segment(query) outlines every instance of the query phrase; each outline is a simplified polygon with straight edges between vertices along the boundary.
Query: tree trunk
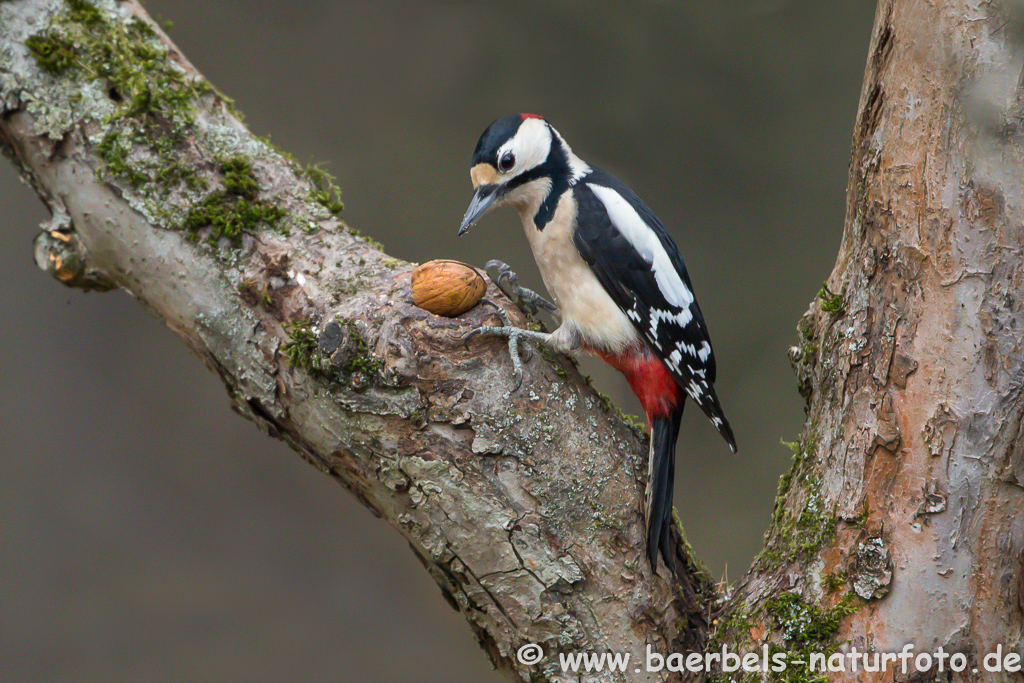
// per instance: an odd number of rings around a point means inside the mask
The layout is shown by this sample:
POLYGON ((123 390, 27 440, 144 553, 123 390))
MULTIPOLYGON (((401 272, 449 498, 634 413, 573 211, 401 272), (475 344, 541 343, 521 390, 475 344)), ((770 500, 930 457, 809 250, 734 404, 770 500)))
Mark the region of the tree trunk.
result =
POLYGON ((808 400, 808 418, 791 476, 785 479, 766 548, 739 588, 729 611, 734 635, 762 640, 766 629, 779 651, 833 650, 845 639, 844 651, 900 652, 909 643, 928 674, 901 671, 903 660, 889 663, 889 672, 861 672, 830 673, 829 680, 999 680, 1010 675, 985 669, 985 656, 1001 645, 1003 655, 1021 652, 1024 479, 1021 426, 1024 380, 1022 289, 1024 274, 1024 175, 1021 122, 1024 15, 1019 6, 946 0, 931 3, 882 0, 878 7, 853 142, 845 230, 835 269, 799 326, 800 344, 790 352, 808 400), (965 656, 940 664, 940 650, 965 656))
MULTIPOLYGON (((568 360, 543 352, 526 365, 525 389, 514 392, 507 350, 498 342, 461 343, 466 332, 494 316, 485 305, 455 319, 439 318, 411 305, 408 265, 390 258, 339 220, 330 181, 248 134, 227 99, 210 87, 134 1, 0 0, 0 145, 54 213, 35 243, 38 264, 70 287, 127 289, 220 375, 238 412, 289 444, 401 532, 453 606, 465 615, 494 664, 512 680, 579 680, 560 667, 556 652, 628 652, 634 657, 628 671, 601 674, 601 680, 666 680, 691 659, 666 658, 660 671, 648 670, 645 645, 662 655, 729 648, 787 663, 786 671, 729 672, 729 660, 713 661, 714 677, 806 681, 816 653, 834 667, 828 680, 991 680, 989 652, 1021 653, 1023 525, 1013 514, 1022 508, 1024 356, 1020 353, 1024 173, 1021 141, 1024 14, 1014 7, 947 0, 879 3, 854 139, 844 237, 834 271, 799 326, 800 341, 790 352, 809 410, 791 474, 784 477, 765 549, 744 580, 721 596, 677 536, 679 579, 668 583, 645 566, 641 502, 646 454, 642 441, 586 383, 568 360), (884 672, 865 671, 852 652, 897 653, 910 644, 911 660, 888 661, 884 672), (528 643, 543 647, 537 664, 516 654, 528 643)), ((488 294, 523 325, 522 316, 492 288, 488 294)))

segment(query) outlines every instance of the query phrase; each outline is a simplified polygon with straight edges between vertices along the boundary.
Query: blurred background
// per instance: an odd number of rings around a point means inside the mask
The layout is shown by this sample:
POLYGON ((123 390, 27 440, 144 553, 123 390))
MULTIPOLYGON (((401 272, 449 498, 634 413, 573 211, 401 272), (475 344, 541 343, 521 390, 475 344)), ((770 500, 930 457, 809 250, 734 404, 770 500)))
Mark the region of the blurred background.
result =
MULTIPOLYGON (((694 547, 716 576, 737 579, 759 550, 779 478, 790 462, 780 439, 794 440, 804 415, 786 356, 798 320, 833 265, 841 233, 849 147, 874 9, 869 1, 727 0, 716 2, 295 2, 288 0, 143 0, 192 62, 245 111, 248 126, 306 162, 323 162, 343 187, 346 220, 405 260, 455 258, 480 265, 494 257, 514 265, 528 286, 542 287, 517 216, 511 209, 490 216, 461 240, 454 234, 470 196, 469 159, 480 132, 497 116, 524 111, 546 115, 581 157, 620 176, 659 214, 683 252, 712 335, 719 366, 718 392, 737 434, 741 452, 733 457, 698 410, 685 415, 677 466, 676 504, 694 547)), ((221 383, 124 293, 86 294, 64 288, 33 266, 30 244, 46 210, 6 163, 0 165, 1 264, 8 290, 0 300, 4 458, 0 462, 0 681, 495 680, 461 616, 451 610, 397 533, 288 449, 231 413, 221 383)), ((589 362, 597 384, 629 412, 640 412, 622 378, 589 362)))

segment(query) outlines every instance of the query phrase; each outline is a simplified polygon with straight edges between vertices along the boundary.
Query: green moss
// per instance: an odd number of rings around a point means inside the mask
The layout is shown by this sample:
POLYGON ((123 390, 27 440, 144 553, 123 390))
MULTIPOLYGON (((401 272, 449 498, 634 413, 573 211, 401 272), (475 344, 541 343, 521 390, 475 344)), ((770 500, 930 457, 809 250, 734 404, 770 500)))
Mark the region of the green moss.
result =
POLYGON ((180 227, 197 238, 200 230, 209 228, 213 239, 227 236, 237 247, 243 232, 252 232, 261 224, 275 226, 285 214, 284 210, 269 201, 258 198, 259 186, 249 161, 243 157, 236 156, 219 161, 219 170, 224 175, 223 188, 212 193, 190 209, 180 227))
POLYGON ((87 25, 95 25, 102 22, 103 18, 100 12, 96 6, 84 0, 65 0, 68 7, 69 17, 74 21, 87 25))
POLYGON ((252 169, 251 162, 246 158, 239 156, 235 156, 220 161, 220 169, 224 176, 224 189, 227 193, 250 199, 255 199, 259 187, 252 169))
POLYGON ((815 472, 811 460, 816 451, 817 441, 812 437, 797 443, 782 443, 793 451, 793 464, 789 472, 780 477, 773 516, 773 523, 764 549, 757 559, 759 566, 773 566, 809 559, 819 550, 833 541, 838 521, 833 507, 826 504, 820 492, 820 478, 815 472), (804 500, 796 513, 787 499, 794 481, 801 483, 804 500))
MULTIPOLYGON (((747 604, 741 602, 728 604, 712 621, 712 630, 705 652, 721 652, 726 645, 732 652, 748 652, 755 651, 751 641, 751 633, 755 625, 755 619, 750 615, 747 604)), ((725 673, 719 670, 711 673, 708 677, 708 683, 755 683, 761 680, 755 673, 741 671, 725 673)))
POLYGON ((350 234, 362 240, 372 247, 380 251, 384 251, 385 249, 384 245, 380 242, 368 236, 363 235, 361 231, 357 229, 349 227, 350 234))
POLYGON ((765 605, 765 611, 774 621, 773 628, 780 633, 781 637, 786 643, 799 645, 808 644, 829 645, 839 628, 841 619, 857 610, 851 595, 844 596, 834 608, 826 609, 817 604, 804 602, 797 593, 784 592, 771 598, 765 605))
POLYGON ((793 463, 789 471, 781 476, 778 484, 775 502, 775 510, 776 518, 780 512, 793 480, 799 474, 801 475, 800 482, 806 481, 806 473, 801 473, 801 468, 808 453, 813 454, 816 449, 816 439, 812 436, 805 442, 802 438, 796 442, 779 441, 781 444, 792 452, 793 463))
POLYGON ((351 375, 355 373, 363 373, 368 380, 379 379, 383 369, 381 361, 371 354, 368 343, 353 320, 347 320, 346 324, 349 335, 349 343, 354 346, 355 351, 347 357, 343 363, 339 366, 339 370, 346 375, 351 375))
POLYGON ((827 592, 831 594, 836 592, 846 585, 848 577, 844 571, 837 571, 833 573, 826 574, 823 580, 823 586, 827 592))
POLYGON ((289 340, 282 347, 292 366, 301 368, 314 375, 321 373, 324 365, 324 360, 319 351, 317 337, 308 321, 296 321, 283 325, 289 336, 289 340))
POLYGON ((866 528, 868 520, 870 516, 870 503, 866 497, 863 501, 863 513, 858 514, 852 525, 855 528, 862 529, 866 528))
MULTIPOLYGON (((691 583, 700 590, 700 585, 703 584, 703 589, 710 592, 714 592, 715 581, 710 571, 698 557, 688 539, 684 527, 676 509, 672 507, 672 522, 680 537, 680 541, 684 551, 684 555, 689 561, 688 572, 691 577, 691 583)), ((677 591, 682 587, 676 584, 677 591)))
MULTIPOLYGON (((31 36, 26 41, 26 45, 41 67, 49 73, 56 76, 72 70, 80 69, 85 64, 76 56, 76 45, 70 38, 53 29, 49 29, 31 36)), ((103 23, 103 17, 98 8, 84 0, 67 0, 66 20, 86 27, 94 27, 103 23)))
MULTIPOLYGON (((559 378, 566 379, 569 377, 569 373, 562 365, 551 350, 546 347, 546 345, 540 344, 538 345, 541 356, 550 363, 553 368, 555 373, 559 378)), ((542 324, 529 321, 528 326, 533 330, 535 325, 543 328, 535 331, 545 331, 542 324)))
POLYGON ((731 604, 713 620, 712 625, 714 629, 714 644, 718 646, 708 649, 720 649, 720 645, 728 643, 733 646, 740 646, 747 643, 750 639, 750 634, 754 624, 749 614, 747 604, 741 603, 731 604))
POLYGON ((154 31, 147 23, 137 18, 124 22, 109 18, 97 8, 84 0, 68 0, 68 9, 54 17, 50 27, 26 41, 40 65, 51 73, 62 74, 70 70, 82 72, 89 78, 105 82, 111 99, 121 105, 119 115, 160 119, 176 114, 184 114, 191 123, 191 104, 197 97, 212 91, 208 83, 191 79, 168 59, 166 49, 160 44, 154 31), (74 52, 69 58, 65 53, 68 48, 74 52))
POLYGON ((777 515, 766 547, 758 557, 758 564, 772 566, 807 560, 822 548, 834 541, 837 522, 834 510, 824 504, 820 495, 817 491, 809 493, 803 507, 796 516, 787 508, 777 515))
POLYGON ((631 414, 627 414, 616 406, 615 410, 618 416, 633 430, 638 434, 642 436, 646 435, 647 425, 643 419, 631 414))
POLYGON ((75 48, 72 43, 53 31, 47 31, 29 37, 26 41, 26 45, 39 64, 44 70, 53 75, 60 75, 76 66, 75 53, 75 48))
POLYGON ((320 353, 316 332, 308 321, 299 320, 283 325, 289 336, 289 341, 283 345, 283 349, 291 365, 304 369, 311 375, 331 383, 345 383, 361 387, 371 383, 381 383, 384 374, 383 363, 372 354, 367 341, 353 320, 339 321, 347 328, 350 353, 344 354, 339 365, 334 365, 320 353))
POLYGON ((137 170, 128 163, 128 159, 130 152, 129 148, 123 143, 118 135, 112 132, 108 132, 101 141, 97 147, 98 154, 105 164, 106 169, 110 174, 124 178, 132 187, 137 188, 148 182, 149 176, 137 170))
POLYGON ((342 281, 337 284, 335 288, 335 291, 339 298, 351 297, 357 294, 359 290, 359 286, 355 280, 351 280, 349 281, 342 281))
MULTIPOLYGON (((625 413, 615 405, 611 398, 605 394, 595 389, 602 411, 607 414, 613 412, 625 423, 632 429, 639 434, 644 434, 647 428, 647 424, 642 420, 636 416, 625 413)), ((591 381, 588 375, 587 380, 591 381)))
POLYGON ((751 616, 745 603, 731 606, 713 622, 714 628, 707 652, 720 651, 725 643, 734 652, 751 652, 759 650, 761 646, 751 643, 750 634, 757 623, 763 625, 776 635, 768 643, 769 661, 774 665, 776 656, 782 655, 786 664, 785 670, 780 672, 772 671, 766 680, 751 672, 724 673, 718 670, 708 678, 709 683, 743 683, 767 680, 777 683, 828 683, 828 674, 810 670, 811 653, 821 653, 827 658, 838 650, 837 636, 843 619, 858 610, 864 604, 851 593, 846 594, 831 607, 805 601, 796 593, 782 593, 770 598, 751 616))
POLYGON ((782 644, 771 644, 770 655, 785 653, 787 665, 785 671, 774 673, 772 680, 782 683, 828 683, 828 674, 818 671, 812 672, 810 668, 811 653, 820 653, 827 657, 837 651, 839 645, 835 640, 843 618, 859 610, 858 600, 851 594, 845 594, 834 607, 826 608, 817 604, 804 602, 799 595, 792 593, 784 593, 771 598, 765 605, 765 613, 772 619, 772 627, 780 636, 782 644))
POLYGON ((304 171, 305 176, 310 182, 312 186, 309 192, 309 198, 324 206, 333 216, 340 216, 344 209, 344 205, 340 198, 341 194, 340 188, 336 185, 334 177, 325 171, 314 165, 307 167, 304 171))
POLYGON ((171 156, 170 150, 160 153, 164 164, 158 168, 151 168, 145 163, 133 163, 131 158, 132 148, 131 142, 146 142, 143 136, 128 136, 109 131, 96 147, 97 153, 104 163, 104 172, 110 176, 124 179, 133 189, 139 189, 154 183, 164 190, 162 194, 166 195, 166 190, 175 185, 180 184, 196 192, 207 188, 207 184, 195 171, 171 156))
POLYGON ((200 191, 208 188, 207 182, 196 173, 195 169, 187 167, 179 161, 174 160, 169 163, 155 173, 153 180, 159 184, 162 188, 167 188, 176 184, 182 184, 189 189, 195 191, 200 191))
POLYGON ((814 321, 813 316, 805 314, 798 323, 798 332, 802 341, 806 343, 811 343, 814 339, 814 321))
POLYGON ((845 293, 845 288, 838 294, 831 291, 827 282, 823 282, 822 287, 819 291, 818 296, 821 303, 822 310, 835 316, 841 316, 845 311, 846 304, 845 293))
POLYGON ((100 172, 108 177, 124 180, 137 189, 152 183, 164 197, 175 186, 181 185, 194 190, 203 186, 193 169, 185 168, 176 158, 194 122, 195 102, 199 98, 214 91, 207 81, 193 78, 169 59, 167 50, 148 23, 138 18, 124 20, 111 16, 86 0, 67 0, 63 9, 53 16, 46 27, 26 40, 26 45, 42 69, 51 74, 97 84, 110 101, 112 112, 101 123, 108 127, 96 149, 104 164, 100 172))
MULTIPOLYGON (((588 375, 584 375, 584 379, 589 387, 594 391, 597 397, 603 413, 607 414, 613 411, 617 414, 620 419, 648 442, 650 434, 647 431, 647 424, 637 417, 623 412, 614 404, 611 398, 596 388, 593 383, 592 377, 588 375)), ((575 360, 570 356, 562 356, 572 362, 575 366, 575 360)))
MULTIPOLYGON (((537 347, 542 357, 550 363, 557 377, 564 379, 568 379, 570 373, 565 369, 563 360, 566 356, 556 357, 554 353, 544 344, 538 344, 537 347)), ((545 323, 540 319, 527 318, 526 324, 528 329, 533 331, 547 333, 549 331, 545 323)))

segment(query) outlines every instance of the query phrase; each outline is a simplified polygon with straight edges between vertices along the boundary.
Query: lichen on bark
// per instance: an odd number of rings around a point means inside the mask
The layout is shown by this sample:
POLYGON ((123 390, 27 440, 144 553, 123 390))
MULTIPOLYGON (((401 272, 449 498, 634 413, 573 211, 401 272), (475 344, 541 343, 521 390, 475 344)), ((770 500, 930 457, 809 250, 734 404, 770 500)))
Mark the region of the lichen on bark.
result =
MULTIPOLYGON (((843 240, 835 268, 800 324, 800 339, 790 352, 808 408, 807 427, 797 447, 793 473, 785 479, 765 554, 734 592, 747 614, 765 615, 784 590, 806 603, 834 610, 838 593, 853 592, 858 609, 846 615, 834 636, 852 647, 892 653, 910 642, 918 652, 963 652, 971 665, 961 680, 978 680, 970 671, 1001 641, 1020 649, 1021 611, 1004 607, 1019 604, 1024 525, 1015 512, 1024 501, 1020 487, 1003 483, 998 472, 1020 452, 1015 445, 1024 408, 1019 330, 1024 323, 1020 300, 1024 243, 1024 167, 1019 127, 1021 104, 1022 14, 1001 3, 904 3, 882 0, 878 8, 854 139, 843 240), (811 507, 825 512, 805 548, 798 522, 811 507)), ((784 641, 781 625, 762 618, 748 631, 747 644, 784 641)), ((891 680, 892 674, 848 673, 829 673, 830 680, 891 680)))
MULTIPOLYGON (((0 4, 0 146, 54 212, 35 244, 39 265, 72 287, 126 288, 222 377, 234 407, 337 481, 405 537, 451 604, 463 613, 494 664, 514 680, 570 680, 553 655, 560 651, 634 651, 640 641, 665 654, 731 644, 796 655, 848 645, 891 651, 910 641, 921 651, 956 648, 976 663, 999 642, 1020 649, 1024 502, 1024 356, 1021 351, 1024 214, 1021 14, 1002 4, 944 0, 932 4, 880 2, 855 131, 844 234, 837 262, 802 321, 791 357, 809 413, 790 474, 782 481, 765 553, 738 585, 718 590, 675 529, 678 581, 651 574, 643 560, 644 530, 640 509, 647 449, 566 360, 540 353, 527 366, 526 391, 513 392, 505 347, 493 339, 461 344, 468 329, 495 319, 482 307, 450 320, 433 316, 409 303, 409 268, 341 222, 337 186, 246 131, 227 100, 206 83, 136 2, 20 0, 0 4), (525 642, 540 643, 548 656, 534 668, 519 663, 514 652, 525 642)), ((489 292, 521 326, 527 323, 493 287, 489 292)), ((808 680, 809 672, 793 669, 786 680, 808 680)))
MULTIPOLYGON (((463 613, 495 665, 516 680, 568 680, 554 654, 561 650, 629 649, 646 641, 665 651, 702 646, 707 613, 716 591, 677 532, 678 580, 652 574, 643 559, 642 497, 646 452, 639 435, 606 406, 571 363, 537 354, 526 368, 528 390, 514 392, 505 346, 490 339, 462 344, 468 329, 496 318, 483 306, 454 319, 438 318, 410 304, 409 265, 387 256, 341 221, 337 187, 325 174, 307 169, 246 130, 227 100, 207 84, 136 2, 21 0, 0 5, 0 95, 3 144, 62 220, 47 229, 72 239, 88 273, 129 291, 183 340, 223 380, 234 408, 329 475, 403 535, 451 603, 463 613), (523 642, 541 643, 549 655, 536 668, 520 664, 514 653, 523 642)), ((520 326, 526 322, 492 286, 488 292, 520 326)))

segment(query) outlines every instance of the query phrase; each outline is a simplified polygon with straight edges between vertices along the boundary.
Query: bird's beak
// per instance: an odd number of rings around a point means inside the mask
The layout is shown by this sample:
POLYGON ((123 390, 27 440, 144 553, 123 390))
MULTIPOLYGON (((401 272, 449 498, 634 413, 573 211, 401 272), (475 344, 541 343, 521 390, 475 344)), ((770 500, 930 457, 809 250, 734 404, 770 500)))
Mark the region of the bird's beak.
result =
POLYGON ((499 184, 483 184, 478 187, 475 192, 463 219, 457 235, 460 236, 467 232, 493 205, 499 197, 499 184))

